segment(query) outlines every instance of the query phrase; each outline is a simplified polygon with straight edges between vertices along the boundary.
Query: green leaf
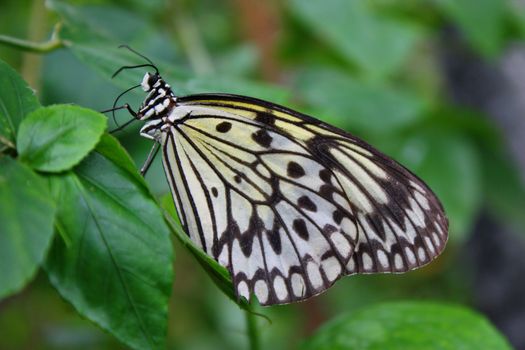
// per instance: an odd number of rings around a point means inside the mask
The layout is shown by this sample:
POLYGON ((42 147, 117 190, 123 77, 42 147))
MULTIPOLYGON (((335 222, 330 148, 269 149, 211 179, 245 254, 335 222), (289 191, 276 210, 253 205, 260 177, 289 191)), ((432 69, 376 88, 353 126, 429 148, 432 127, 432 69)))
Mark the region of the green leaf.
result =
POLYGON ((18 73, 0 59, 0 85, 2 88, 0 95, 0 150, 3 145, 14 148, 18 127, 23 118, 30 112, 38 108, 40 105, 33 90, 25 83, 18 73))
POLYGON ((436 2, 443 10, 460 28, 471 45, 475 49, 480 53, 489 56, 494 56, 499 53, 503 45, 504 29, 505 1, 501 0, 464 0, 460 1, 452 0, 440 0, 436 2))
POLYGON ((370 132, 391 132, 397 129, 413 123, 422 117, 425 105, 423 101, 399 88, 392 88, 382 85, 375 85, 355 80, 344 72, 331 69, 317 69, 307 71, 300 75, 296 84, 299 96, 315 111, 319 111, 318 118, 323 117, 326 122, 348 130, 370 132))
POLYGON ((103 154, 105 158, 111 161, 115 165, 128 172, 139 183, 141 183, 145 187, 147 187, 144 177, 140 175, 135 164, 130 155, 126 152, 125 148, 121 145, 117 139, 109 134, 104 134, 101 138, 99 142, 96 146, 98 152, 103 154))
POLYGON ((512 349, 504 337, 493 327, 485 317, 464 307, 440 303, 422 302, 395 302, 381 304, 369 307, 359 312, 345 315, 322 326, 308 341, 304 343, 303 350, 329 350, 358 349, 362 350, 373 349, 405 350, 434 349, 444 350, 467 349, 512 349))
MULTIPOLYGON (((70 172, 52 177, 52 185, 59 204, 56 225, 63 239, 55 239, 45 267, 51 282, 65 299, 72 303, 79 313, 110 332, 128 346, 138 349, 164 349, 167 327, 168 300, 170 295, 173 276, 172 264, 173 254, 168 230, 161 213, 145 186, 128 169, 130 165, 115 164, 110 159, 115 155, 107 153, 107 147, 101 147, 92 153, 70 172)), ((129 164, 129 159, 121 149, 113 149, 112 153, 118 152, 129 164)))
POLYGON ((365 1, 331 0, 291 0, 290 5, 292 12, 300 18, 322 39, 347 59, 361 68, 364 74, 373 77, 382 77, 398 69, 405 60, 421 35, 420 31, 415 27, 387 18, 380 17, 369 9, 365 1))
POLYGON ((106 127, 106 118, 101 114, 88 109, 69 105, 55 105, 48 107, 40 108, 31 113, 21 124, 17 140, 17 148, 20 155, 20 160, 27 163, 33 168, 40 171, 57 172, 68 170, 79 162, 93 149, 98 142, 106 127))
POLYGON ((12 294, 24 287, 34 275, 44 258, 50 244, 53 233, 53 226, 55 206, 50 194, 47 183, 39 176, 26 166, 8 157, 2 157, 0 161, 0 299, 12 294))

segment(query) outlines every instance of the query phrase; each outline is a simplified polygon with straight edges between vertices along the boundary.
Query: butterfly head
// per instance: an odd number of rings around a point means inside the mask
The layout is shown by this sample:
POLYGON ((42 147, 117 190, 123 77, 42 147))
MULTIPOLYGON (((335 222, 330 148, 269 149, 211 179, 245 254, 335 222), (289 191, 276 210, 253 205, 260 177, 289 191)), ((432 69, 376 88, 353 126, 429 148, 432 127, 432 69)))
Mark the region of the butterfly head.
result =
POLYGON ((176 98, 172 91, 170 86, 162 79, 158 72, 152 74, 152 73, 147 72, 142 79, 141 86, 144 91, 149 93, 142 104, 138 114, 140 119, 160 118, 170 112, 171 108, 175 105, 176 98))
POLYGON ((152 74, 152 73, 147 72, 144 76, 142 81, 141 84, 142 89, 146 92, 150 92, 155 84, 161 79, 160 75, 157 73, 152 74))

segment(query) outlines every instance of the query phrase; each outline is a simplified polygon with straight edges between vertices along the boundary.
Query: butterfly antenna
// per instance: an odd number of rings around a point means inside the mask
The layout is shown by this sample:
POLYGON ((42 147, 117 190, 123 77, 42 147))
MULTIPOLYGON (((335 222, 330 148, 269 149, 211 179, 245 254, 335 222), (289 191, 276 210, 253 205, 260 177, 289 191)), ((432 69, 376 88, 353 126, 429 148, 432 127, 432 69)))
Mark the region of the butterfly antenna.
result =
POLYGON ((132 52, 140 57, 141 57, 151 64, 153 66, 155 66, 153 62, 147 57, 144 55, 133 49, 129 46, 125 44, 121 45, 119 45, 119 48, 125 48, 132 52))
POLYGON ((146 56, 131 48, 130 46, 126 45, 120 45, 119 48, 125 48, 129 50, 129 51, 142 58, 148 62, 148 64, 143 64, 131 66, 124 66, 117 70, 112 76, 112 78, 119 74, 122 70, 128 69, 132 69, 142 67, 151 67, 155 70, 156 74, 159 74, 159 71, 155 64, 147 57, 146 56))
POLYGON ((143 64, 131 66, 124 66, 120 68, 113 74, 111 78, 113 78, 118 75, 121 71, 128 69, 133 69, 143 67, 151 67, 156 70, 156 74, 159 74, 159 72, 156 66, 153 65, 148 63, 149 64, 143 64))

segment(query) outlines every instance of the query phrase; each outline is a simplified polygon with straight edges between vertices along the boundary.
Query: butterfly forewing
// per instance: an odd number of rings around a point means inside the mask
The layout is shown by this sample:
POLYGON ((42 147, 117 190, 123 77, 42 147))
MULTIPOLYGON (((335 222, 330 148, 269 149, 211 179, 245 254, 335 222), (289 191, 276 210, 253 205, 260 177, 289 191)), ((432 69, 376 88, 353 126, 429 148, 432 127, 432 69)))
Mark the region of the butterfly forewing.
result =
POLYGON ((341 276, 355 273, 402 272, 427 264, 443 250, 447 237, 448 224, 439 201, 423 182, 403 167, 362 141, 345 132, 302 114, 267 102, 240 96, 212 94, 177 98, 177 105, 171 113, 174 122, 163 128, 162 137, 164 166, 182 223, 194 242, 230 271, 238 295, 248 299, 254 293, 262 305, 281 304, 305 299, 326 290, 341 276))

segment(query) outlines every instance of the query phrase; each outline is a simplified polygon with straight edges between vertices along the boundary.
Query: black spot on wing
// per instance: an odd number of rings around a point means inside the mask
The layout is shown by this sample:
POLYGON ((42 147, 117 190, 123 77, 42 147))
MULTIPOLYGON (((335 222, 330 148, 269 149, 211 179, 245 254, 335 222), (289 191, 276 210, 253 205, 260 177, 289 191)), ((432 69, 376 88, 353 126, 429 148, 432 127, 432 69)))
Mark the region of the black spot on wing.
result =
POLYGON ((300 219, 295 219, 293 222, 293 228, 295 232, 299 235, 299 237, 303 238, 304 240, 308 240, 309 238, 309 234, 307 229, 306 224, 304 220, 299 218, 300 219))
POLYGON ((240 246, 241 250, 246 257, 250 256, 252 251, 254 238, 258 237, 261 232, 264 228, 264 224, 260 218, 256 215, 252 215, 248 226, 247 230, 241 234, 239 238, 240 246))
POLYGON ((229 122, 224 121, 218 124, 217 123, 216 129, 218 132, 225 133, 229 131, 233 125, 229 122))
POLYGON ((239 241, 241 250, 244 255, 244 256, 248 257, 251 255, 253 243, 254 235, 250 232, 249 231, 244 233, 239 237, 239 241))
POLYGON ((339 224, 341 223, 344 216, 343 212, 339 210, 335 210, 333 213, 333 219, 335 223, 339 224))
POLYGON ((330 139, 317 135, 306 141, 306 146, 308 150, 312 155, 316 159, 325 166, 327 171, 319 174, 322 180, 325 181, 325 179, 329 180, 330 171, 329 170, 338 165, 339 162, 332 156, 329 150, 334 146, 333 142, 330 139))
POLYGON ((322 185, 319 190, 319 194, 325 198, 332 198, 334 191, 335 193, 335 188, 331 185, 322 185))
POLYGON ((299 178, 305 175, 305 172, 302 166, 296 162, 292 161, 290 161, 287 166, 287 175, 292 178, 299 178))
POLYGON ((326 183, 330 183, 331 173, 328 169, 323 169, 319 171, 319 175, 322 181, 324 181, 326 183))
POLYGON ((310 211, 315 212, 317 211, 317 207, 315 204, 308 196, 304 195, 298 199, 298 203, 299 207, 303 208, 310 211))
POLYGON ((252 139, 257 143, 262 146, 266 148, 269 148, 273 139, 272 138, 266 130, 260 129, 252 134, 252 139))
POLYGON ((218 196, 218 191, 216 187, 212 187, 211 190, 213 196, 216 197, 218 196))
POLYGON ((257 112, 255 119, 255 121, 262 123, 266 125, 274 125, 275 121, 275 117, 269 113, 261 112, 257 112))
POLYGON ((338 231, 336 227, 332 225, 328 224, 326 224, 322 229, 323 234, 327 236, 328 236, 332 233, 338 231))
POLYGON ((281 239, 279 230, 280 226, 279 222, 275 219, 272 229, 267 231, 267 236, 270 244, 273 250, 277 255, 281 254, 282 248, 281 239))

